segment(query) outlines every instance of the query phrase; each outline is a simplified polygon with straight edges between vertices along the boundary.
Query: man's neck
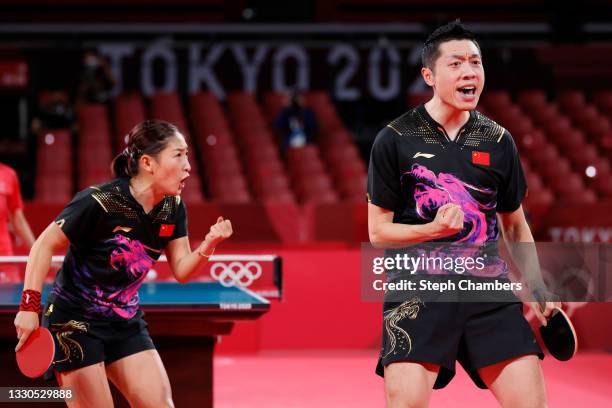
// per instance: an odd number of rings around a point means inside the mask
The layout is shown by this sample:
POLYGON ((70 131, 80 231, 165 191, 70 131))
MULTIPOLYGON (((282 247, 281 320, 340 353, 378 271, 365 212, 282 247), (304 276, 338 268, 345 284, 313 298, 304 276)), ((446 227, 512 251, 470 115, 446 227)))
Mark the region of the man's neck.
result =
POLYGON ((438 98, 434 97, 425 104, 425 108, 429 115, 438 123, 442 126, 451 140, 454 140, 460 128, 469 120, 470 116, 469 111, 458 110, 444 103, 438 98))

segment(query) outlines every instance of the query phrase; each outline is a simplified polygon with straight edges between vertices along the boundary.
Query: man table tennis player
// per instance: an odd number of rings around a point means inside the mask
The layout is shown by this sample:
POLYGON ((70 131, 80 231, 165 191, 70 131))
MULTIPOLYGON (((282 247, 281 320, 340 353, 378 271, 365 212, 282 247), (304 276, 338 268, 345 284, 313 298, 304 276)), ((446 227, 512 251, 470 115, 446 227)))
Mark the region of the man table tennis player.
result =
MULTIPOLYGON (((368 178, 368 220, 370 241, 374 246, 399 247, 429 242, 444 241, 476 245, 497 241, 501 232, 506 240, 512 242, 534 242, 521 205, 527 188, 515 143, 507 130, 475 110, 484 85, 485 78, 481 50, 473 34, 457 21, 437 28, 425 42, 422 51, 422 77, 433 90, 433 98, 389 123, 377 136, 372 149, 368 178)), ((384 377, 387 407, 427 407, 433 389, 444 388, 455 374, 455 360, 460 362, 479 388, 488 388, 503 407, 545 407, 547 402, 544 380, 539 360, 543 355, 523 314, 521 302, 464 302, 460 303, 420 302, 411 299, 401 303, 385 302, 382 348, 376 372, 384 377), (400 334, 408 336, 405 342, 400 341, 400 334)), ((542 311, 535 302, 531 306, 542 324, 559 303, 546 302, 542 311)), ((500 268, 499 277, 507 273, 507 268, 500 268)))

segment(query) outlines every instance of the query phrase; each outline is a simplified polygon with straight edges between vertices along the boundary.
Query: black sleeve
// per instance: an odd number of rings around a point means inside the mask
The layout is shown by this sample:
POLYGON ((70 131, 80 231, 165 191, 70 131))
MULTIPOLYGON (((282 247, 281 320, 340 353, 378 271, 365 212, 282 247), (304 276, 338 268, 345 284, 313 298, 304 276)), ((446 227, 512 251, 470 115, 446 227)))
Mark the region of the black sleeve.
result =
POLYGON ((377 136, 372 147, 368 171, 368 200, 373 204, 392 211, 396 208, 400 193, 401 186, 395 140, 396 134, 390 129, 384 128, 377 136))
POLYGON ((504 175, 503 180, 498 191, 497 208, 497 212, 512 212, 519 208, 522 201, 526 194, 527 186, 518 151, 514 141, 510 133, 506 131, 502 143, 504 143, 503 150, 504 175))
POLYGON ((187 222, 187 214, 186 207, 182 199, 178 206, 175 218, 175 227, 172 235, 170 240, 172 240, 183 237, 188 235, 187 222))
POLYGON ((55 219, 55 223, 59 226, 72 244, 78 247, 89 241, 93 234, 93 231, 97 225, 103 211, 100 205, 91 194, 96 191, 90 187, 76 194, 72 200, 55 219))

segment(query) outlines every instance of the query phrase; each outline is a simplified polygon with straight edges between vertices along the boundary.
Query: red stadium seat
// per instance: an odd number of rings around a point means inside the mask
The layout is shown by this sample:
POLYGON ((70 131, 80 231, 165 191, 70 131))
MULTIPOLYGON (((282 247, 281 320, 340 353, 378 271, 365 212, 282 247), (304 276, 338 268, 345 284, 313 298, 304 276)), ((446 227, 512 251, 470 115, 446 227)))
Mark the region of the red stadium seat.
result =
POLYGON ((72 179, 66 174, 53 177, 39 175, 36 180, 36 186, 35 196, 37 201, 48 203, 67 204, 73 196, 73 186, 72 179))
POLYGON ((612 90, 605 90, 601 91, 593 93, 593 101, 601 111, 609 116, 612 116, 612 90))
POLYGON ((544 143, 541 147, 529 149, 525 149, 525 153, 526 152, 531 164, 538 170, 542 164, 549 163, 556 161, 559 157, 559 153, 557 148, 551 143, 544 143))
POLYGON ((589 166, 587 165, 598 163, 600 158, 597 149, 594 145, 590 144, 584 144, 580 149, 574 150, 570 150, 566 152, 566 156, 574 165, 584 167, 589 166))
POLYGON ((559 198, 560 203, 564 205, 588 205, 597 203, 598 199, 597 194, 592 190, 588 189, 584 189, 579 192, 573 192, 565 194, 560 195, 559 198))
POLYGON ((150 101, 150 118, 155 119, 163 120, 174 124, 185 137, 188 142, 190 141, 189 129, 186 123, 180 98, 178 94, 174 92, 167 93, 163 92, 159 92, 151 96, 150 101))
POLYGON ((587 121, 581 125, 585 132, 589 135, 591 140, 595 141, 601 138, 601 136, 606 134, 612 131, 612 125, 610 121, 607 117, 599 116, 587 121))
POLYGON ((251 163, 246 172, 248 176, 253 177, 253 180, 262 180, 270 176, 283 175, 285 174, 285 170, 281 162, 277 160, 273 160, 265 162, 255 162, 251 163))
POLYGON ((558 93, 557 98, 562 109, 568 113, 580 108, 584 107, 586 103, 586 99, 584 93, 579 90, 566 90, 558 93))
POLYGON ((269 123, 272 123, 276 117, 277 117, 284 107, 288 105, 290 101, 290 97, 287 93, 281 92, 269 92, 265 94, 264 100, 264 104, 267 118, 269 123))
POLYGON ((221 194, 217 197, 214 199, 222 203, 233 204, 239 204, 248 203, 252 202, 252 198, 248 192, 240 190, 241 191, 236 191, 226 192, 221 194))
POLYGON ((266 196, 271 194, 289 190, 289 182, 286 176, 282 174, 276 174, 263 178, 255 180, 253 186, 256 193, 259 197, 266 196))
POLYGON ((361 200, 365 199, 367 180, 367 176, 363 175, 365 176, 351 178, 339 182, 339 189, 344 197, 350 196, 357 195, 361 196, 361 200))
POLYGON ((509 107, 512 105, 512 101, 510 95, 507 91, 503 90, 489 90, 484 92, 482 96, 482 101, 486 108, 490 111, 496 113, 509 107))
POLYGON ((248 188, 246 180, 244 176, 240 175, 234 175, 236 176, 224 177, 217 179, 213 182, 211 182, 210 187, 213 199, 226 194, 226 193, 237 192, 241 191, 248 192, 248 188))
POLYGON ((581 176, 575 173, 565 175, 561 175, 551 179, 550 184, 554 191, 563 196, 578 195, 582 193, 586 189, 581 176))
POLYGON ((323 150, 324 156, 327 162, 331 164, 340 162, 361 160, 357 149, 352 143, 347 145, 341 145, 331 146, 327 149, 323 150))
POLYGON ((567 131, 573 129, 571 121, 565 116, 561 116, 554 120, 549 122, 542 123, 541 125, 549 136, 552 138, 556 138, 556 135, 567 131))
MULTIPOLYGON (((560 147, 563 152, 581 148, 586 142, 586 138, 581 130, 572 129, 568 129, 559 133, 554 136, 554 142, 560 147)), ((552 140, 552 134, 551 137, 552 140)))
POLYGON ((534 110, 526 109, 526 111, 532 118, 537 125, 546 128, 546 124, 554 123, 560 119, 563 115, 559 110, 557 106, 558 105, 548 104, 544 106, 534 110))
POLYGON ((308 195, 314 193, 326 191, 333 190, 331 179, 323 173, 320 173, 316 176, 302 179, 296 181, 298 192, 302 195, 308 195))
POLYGON ((527 185, 530 191, 538 191, 542 189, 543 185, 543 183, 541 179, 537 173, 531 173, 526 175, 526 179, 527 185))
POLYGON ((122 150, 125 143, 124 138, 134 126, 146 120, 146 112, 143 99, 141 95, 137 93, 132 93, 128 94, 121 94, 115 99, 114 108, 114 122, 116 130, 116 135, 115 140, 118 142, 116 146, 118 150, 122 150))
POLYGON ((539 110, 548 106, 547 96, 545 92, 541 90, 526 90, 518 93, 517 102, 527 111, 539 110))
POLYGON ((535 129, 534 125, 531 119, 527 117, 520 117, 513 120, 504 121, 503 123, 507 124, 507 128, 512 135, 521 135, 529 133, 534 131, 535 129))
POLYGON ((305 195, 303 203, 312 204, 335 203, 339 201, 338 194, 332 190, 328 190, 323 192, 306 196, 305 195))
POLYGON ((317 146, 313 145, 307 145, 301 148, 291 149, 287 149, 287 159, 289 163, 306 160, 320 160, 319 150, 317 146))
POLYGON ((526 198, 525 196, 524 204, 528 209, 533 208, 547 209, 554 203, 555 197, 551 190, 546 188, 543 188, 539 190, 529 188, 526 198))
POLYGON ((551 179, 558 176, 562 176, 570 174, 572 172, 572 168, 569 160, 563 157, 558 158, 558 159, 543 163, 538 167, 538 171, 543 177, 544 181, 551 179))
POLYGON ((612 178, 608 177, 597 177, 591 185, 599 195, 603 198, 612 198, 612 178))

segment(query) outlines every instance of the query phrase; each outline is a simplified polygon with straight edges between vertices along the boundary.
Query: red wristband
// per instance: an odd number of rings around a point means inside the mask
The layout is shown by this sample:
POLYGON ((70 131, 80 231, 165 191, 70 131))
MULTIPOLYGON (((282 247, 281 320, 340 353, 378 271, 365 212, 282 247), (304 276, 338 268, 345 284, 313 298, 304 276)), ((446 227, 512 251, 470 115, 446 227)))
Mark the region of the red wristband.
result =
POLYGON ((28 311, 32 312, 41 313, 42 309, 41 304, 41 293, 38 291, 30 289, 27 289, 22 292, 21 302, 19 307, 19 311, 28 311))

